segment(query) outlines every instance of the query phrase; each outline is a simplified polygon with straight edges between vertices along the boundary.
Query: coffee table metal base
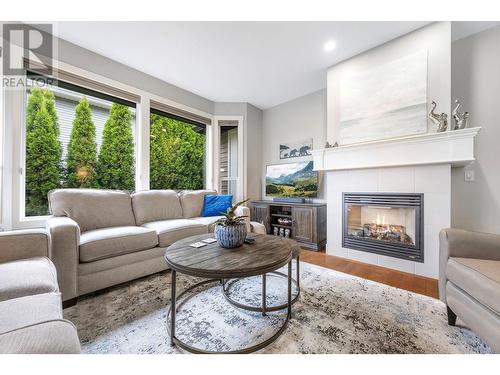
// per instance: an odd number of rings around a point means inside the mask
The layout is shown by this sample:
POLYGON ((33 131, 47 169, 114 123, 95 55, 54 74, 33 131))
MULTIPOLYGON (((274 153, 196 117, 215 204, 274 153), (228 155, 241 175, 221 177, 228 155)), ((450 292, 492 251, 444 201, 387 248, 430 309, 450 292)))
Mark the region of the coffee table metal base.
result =
MULTIPOLYGON (((236 307, 250 311, 263 313, 261 314, 265 316, 267 312, 272 312, 282 310, 287 308, 287 303, 273 306, 267 306, 267 276, 274 276, 286 278, 289 276, 284 273, 279 271, 274 271, 262 275, 262 299, 261 306, 255 306, 243 304, 233 300, 230 296, 229 292, 232 285, 246 278, 223 280, 223 284, 222 287, 224 296, 229 303, 236 307)), ((294 304, 300 296, 300 261, 297 255, 296 262, 296 278, 291 280, 293 285, 294 285, 296 292, 292 294, 292 299, 291 303, 294 304)))
POLYGON ((176 292, 176 271, 171 269, 171 303, 167 313, 167 331, 170 337, 170 345, 177 346, 191 353, 204 354, 243 354, 255 352, 264 348, 276 340, 284 331, 292 315, 292 260, 288 264, 288 275, 279 272, 280 275, 287 277, 288 288, 287 299, 287 304, 283 307, 287 309, 287 315, 281 327, 269 338, 261 342, 241 349, 228 351, 208 351, 194 347, 184 342, 175 335, 176 317, 178 310, 187 299, 192 298, 196 293, 184 300, 181 304, 177 305, 177 299, 183 296, 197 288, 203 285, 216 282, 221 284, 222 293, 225 295, 223 279, 208 279, 193 285, 185 289, 177 297, 176 292))

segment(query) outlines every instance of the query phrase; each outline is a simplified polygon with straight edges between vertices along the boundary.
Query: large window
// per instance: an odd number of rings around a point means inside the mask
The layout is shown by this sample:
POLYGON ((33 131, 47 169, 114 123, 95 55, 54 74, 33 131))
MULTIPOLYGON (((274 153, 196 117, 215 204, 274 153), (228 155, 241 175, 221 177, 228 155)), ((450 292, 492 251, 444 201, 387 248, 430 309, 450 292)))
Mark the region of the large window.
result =
POLYGON ((57 86, 40 86, 37 81, 28 80, 26 95, 25 128, 25 171, 24 176, 25 216, 41 216, 49 214, 47 194, 50 190, 58 188, 93 188, 135 190, 135 120, 136 112, 135 103, 60 81, 57 86))
POLYGON ((200 110, 186 106, 126 84, 59 62, 51 77, 42 77, 31 72, 25 60, 26 76, 27 80, 23 90, 4 90, 7 127, 0 134, 4 136, 1 147, 4 158, 0 166, 3 204, 2 225, 13 229, 43 226, 49 211, 47 195, 51 190, 62 188, 93 188, 130 190, 153 189, 187 189, 218 188, 218 175, 214 164, 219 159, 213 148, 219 142, 218 128, 213 127, 211 115, 200 110))
POLYGON ((205 125, 153 109, 151 109, 150 122, 150 189, 204 189, 205 171, 206 129, 205 125))

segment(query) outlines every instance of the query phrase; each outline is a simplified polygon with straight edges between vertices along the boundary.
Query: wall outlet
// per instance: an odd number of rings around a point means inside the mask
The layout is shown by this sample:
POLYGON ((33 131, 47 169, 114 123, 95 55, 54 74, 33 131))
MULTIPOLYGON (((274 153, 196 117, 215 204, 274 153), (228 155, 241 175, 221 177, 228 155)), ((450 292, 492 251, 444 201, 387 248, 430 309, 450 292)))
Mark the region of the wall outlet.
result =
POLYGON ((467 182, 471 182, 475 180, 474 170, 465 170, 464 175, 464 181, 467 182))

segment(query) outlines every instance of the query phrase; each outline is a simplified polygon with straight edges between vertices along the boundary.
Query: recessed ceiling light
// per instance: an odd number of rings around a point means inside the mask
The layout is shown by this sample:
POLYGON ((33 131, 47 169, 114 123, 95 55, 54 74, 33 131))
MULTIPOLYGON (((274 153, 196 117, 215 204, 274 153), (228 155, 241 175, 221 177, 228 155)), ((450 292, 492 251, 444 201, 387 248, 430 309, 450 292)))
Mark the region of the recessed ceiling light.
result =
POLYGON ((324 50, 325 52, 329 52, 333 51, 336 47, 336 43, 333 41, 329 41, 324 44, 324 50))

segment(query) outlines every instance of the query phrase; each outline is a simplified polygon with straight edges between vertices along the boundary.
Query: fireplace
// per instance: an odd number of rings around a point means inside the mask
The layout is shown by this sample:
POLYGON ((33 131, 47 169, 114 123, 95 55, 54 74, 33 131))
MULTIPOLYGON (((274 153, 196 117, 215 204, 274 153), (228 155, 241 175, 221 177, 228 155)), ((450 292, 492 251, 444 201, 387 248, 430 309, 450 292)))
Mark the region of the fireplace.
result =
POLYGON ((343 193, 343 226, 342 247, 369 252, 392 257, 419 262, 424 262, 423 239, 423 194, 373 193, 343 193))

